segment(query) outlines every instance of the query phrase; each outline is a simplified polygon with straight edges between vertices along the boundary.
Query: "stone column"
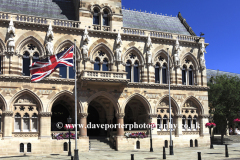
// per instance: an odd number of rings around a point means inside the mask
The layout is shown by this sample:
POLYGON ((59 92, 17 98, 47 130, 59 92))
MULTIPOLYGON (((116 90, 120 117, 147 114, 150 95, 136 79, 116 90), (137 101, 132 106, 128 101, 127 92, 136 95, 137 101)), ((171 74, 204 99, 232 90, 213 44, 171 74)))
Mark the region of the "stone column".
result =
POLYGON ((50 112, 40 112, 40 135, 39 139, 51 139, 51 119, 52 113, 50 112))
POLYGON ((175 136, 178 137, 182 135, 182 116, 184 115, 180 114, 178 114, 174 117, 176 117, 175 121, 176 127, 175 132, 175 136))
POLYGON ((82 137, 88 136, 87 135, 87 119, 88 113, 80 113, 80 124, 82 124, 82 127, 79 128, 81 138, 82 137))
POLYGON ((3 113, 4 119, 4 123, 2 129, 3 127, 3 139, 7 139, 12 138, 12 120, 13 112, 11 111, 4 111, 3 113))
POLYGON ((124 123, 124 118, 125 114, 123 113, 118 113, 116 117, 117 117, 118 121, 117 132, 117 136, 124 136, 124 125, 123 127, 124 123))
POLYGON ((157 114, 150 114, 148 115, 152 118, 152 122, 150 123, 154 123, 156 126, 155 128, 152 128, 152 133, 153 135, 157 135, 157 118, 157 114))
POLYGON ((207 136, 209 136, 209 129, 205 127, 205 125, 208 121, 208 119, 209 115, 205 114, 201 115, 200 116, 200 136, 202 137, 206 135, 207 136))

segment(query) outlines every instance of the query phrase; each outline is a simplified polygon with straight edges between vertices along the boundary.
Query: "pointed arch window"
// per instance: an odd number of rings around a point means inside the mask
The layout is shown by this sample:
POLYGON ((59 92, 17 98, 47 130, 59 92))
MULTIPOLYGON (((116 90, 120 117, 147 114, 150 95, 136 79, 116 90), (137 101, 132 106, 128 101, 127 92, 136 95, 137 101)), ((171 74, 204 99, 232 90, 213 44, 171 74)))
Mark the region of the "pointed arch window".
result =
POLYGON ((187 129, 186 124, 186 117, 187 116, 183 115, 182 120, 182 127, 185 131, 187 129))
POLYGON ((197 126, 198 128, 197 123, 197 118, 196 114, 193 118, 193 125, 192 129, 195 130, 197 130, 197 126))
POLYGON ((193 68, 194 67, 190 66, 188 72, 189 76, 188 74, 189 80, 189 85, 193 85, 193 68))
POLYGON ((160 64, 158 63, 156 63, 155 68, 155 83, 160 83, 160 64))
POLYGON ((30 56, 29 52, 26 51, 23 55, 23 59, 22 64, 23 62, 23 69, 22 67, 23 73, 22 71, 23 76, 30 76, 30 72, 29 68, 30 64, 30 56))
POLYGON ((158 115, 157 120, 157 129, 160 130, 161 130, 161 117, 162 116, 158 115))
POLYGON ((109 20, 108 16, 108 12, 105 8, 103 16, 103 25, 108 26, 109 26, 109 20))
POLYGON ((134 66, 134 82, 139 82, 139 65, 138 61, 135 61, 134 66))
POLYGON ((33 54, 32 63, 36 62, 40 60, 39 58, 39 54, 36 52, 33 54))
POLYGON ((186 85, 186 66, 184 64, 182 71, 182 84, 185 85, 186 85))
POLYGON ((167 67, 165 63, 162 68, 162 82, 163 84, 167 84, 167 67))
POLYGON ((169 129, 166 127, 168 127, 168 123, 167 122, 168 118, 167 115, 164 115, 163 120, 163 130, 167 131, 165 130, 169 129))
POLYGON ((31 131, 33 132, 37 132, 38 130, 38 117, 36 113, 35 112, 32 116, 32 127, 31 131))
POLYGON ((21 130, 21 115, 18 113, 16 113, 15 116, 14 130, 16 132, 20 132, 21 130))
POLYGON ((104 58, 102 66, 102 71, 109 71, 108 63, 108 59, 106 58, 104 58))
POLYGON ((29 132, 30 130, 30 123, 29 114, 27 113, 25 113, 23 117, 23 131, 25 132, 29 132))
POLYGON ((192 126, 192 118, 189 114, 187 121, 188 125, 187 123, 188 127, 188 130, 191 130, 192 126))
POLYGON ((98 25, 99 25, 99 13, 98 9, 94 9, 93 20, 93 24, 98 25))
POLYGON ((131 74, 132 70, 131 66, 131 62, 129 59, 126 63, 126 69, 127 75, 127 79, 130 79, 130 83, 131 81, 131 74))
POLYGON ((100 71, 101 70, 100 65, 100 60, 97 56, 94 63, 94 70, 96 70, 100 71))

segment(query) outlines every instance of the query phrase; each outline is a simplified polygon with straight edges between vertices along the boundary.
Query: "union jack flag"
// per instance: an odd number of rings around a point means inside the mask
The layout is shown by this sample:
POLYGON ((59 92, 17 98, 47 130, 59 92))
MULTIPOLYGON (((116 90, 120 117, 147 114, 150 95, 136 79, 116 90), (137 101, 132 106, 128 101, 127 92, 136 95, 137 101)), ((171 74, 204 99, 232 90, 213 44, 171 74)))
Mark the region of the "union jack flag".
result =
POLYGON ((31 65, 30 66, 30 72, 32 76, 31 78, 31 82, 37 82, 48 76, 56 70, 57 68, 62 67, 73 67, 73 55, 74 45, 68 49, 55 55, 53 55, 47 58, 37 62, 35 62, 31 65))

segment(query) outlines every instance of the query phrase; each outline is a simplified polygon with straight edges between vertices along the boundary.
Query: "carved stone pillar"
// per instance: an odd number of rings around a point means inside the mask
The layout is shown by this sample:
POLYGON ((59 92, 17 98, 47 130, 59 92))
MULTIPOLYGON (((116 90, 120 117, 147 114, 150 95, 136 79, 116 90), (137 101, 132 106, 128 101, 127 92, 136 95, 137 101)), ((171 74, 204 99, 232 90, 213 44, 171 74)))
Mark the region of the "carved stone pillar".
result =
POLYGON ((40 135, 39 139, 50 139, 51 137, 51 119, 52 113, 50 112, 40 112, 40 135))
POLYGON ((80 134, 80 136, 87 136, 87 119, 88 113, 80 113, 80 126, 82 123, 82 127, 79 128, 80 134))
POLYGON ((4 118, 3 133, 3 139, 7 139, 12 138, 12 120, 13 112, 11 111, 4 111, 3 114, 4 118))
POLYGON ((176 117, 175 120, 176 127, 175 130, 175 136, 178 137, 182 135, 182 116, 184 115, 180 114, 178 114, 174 117, 176 117))
POLYGON ((150 114, 148 115, 152 118, 152 122, 150 123, 154 123, 156 126, 155 128, 152 128, 152 133, 153 135, 157 135, 157 118, 157 114, 150 114))
POLYGON ((116 117, 117 117, 118 121, 117 132, 117 136, 124 136, 124 118, 125 114, 123 113, 118 113, 116 117))
POLYGON ((205 127, 205 125, 208 121, 209 114, 208 116, 208 114, 204 114, 199 116, 200 118, 200 136, 202 136, 202 137, 206 135, 210 136, 209 135, 209 129, 205 127))

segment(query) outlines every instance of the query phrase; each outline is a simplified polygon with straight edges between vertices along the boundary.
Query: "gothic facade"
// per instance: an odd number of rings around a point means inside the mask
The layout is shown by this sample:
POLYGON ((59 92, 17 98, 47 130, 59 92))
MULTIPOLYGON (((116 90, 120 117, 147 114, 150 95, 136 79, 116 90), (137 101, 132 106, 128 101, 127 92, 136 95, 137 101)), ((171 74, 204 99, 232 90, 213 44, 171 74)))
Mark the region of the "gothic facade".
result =
MULTIPOLYGON (((99 124, 140 124, 149 123, 150 117, 153 123, 163 126, 169 124, 169 106, 168 79, 170 75, 172 118, 172 123, 179 126, 173 130, 174 146, 178 147, 189 146, 190 139, 197 140, 200 146, 209 145, 209 130, 204 126, 208 121, 208 92, 205 63, 206 43, 204 38, 197 37, 180 13, 175 17, 123 9, 119 0, 98 0, 94 1, 88 0, 60 0, 48 0, 43 3, 39 0, 29 1, 25 0, 8 2, 1 0, 0 13, 0 64, 1 68, 0 83, 0 155, 13 155, 25 153, 29 154, 56 153, 63 153, 63 143, 68 141, 52 139, 52 134, 62 132, 56 128, 56 123, 61 122, 65 124, 70 115, 74 120, 74 79, 75 73, 73 67, 61 68, 57 69, 52 75, 37 83, 31 82, 30 77, 29 65, 37 61, 58 53, 73 45, 76 39, 77 99, 77 115, 78 123, 86 126, 89 122, 99 124), (26 3, 30 5, 25 9, 26 3), (20 146, 25 149, 20 151, 20 146)), ((136 139, 125 138, 125 133, 148 132, 144 129, 130 130, 122 128, 103 130, 95 130, 79 128, 78 149, 82 151, 89 151, 89 136, 96 136, 103 135, 108 136, 110 141, 116 143, 116 150, 131 150, 136 149, 136 139)), ((169 128, 156 127, 152 129, 153 139, 153 147, 163 147, 165 139, 169 141, 169 128)), ((141 149, 149 149, 149 138, 139 139, 141 143, 141 149)))

